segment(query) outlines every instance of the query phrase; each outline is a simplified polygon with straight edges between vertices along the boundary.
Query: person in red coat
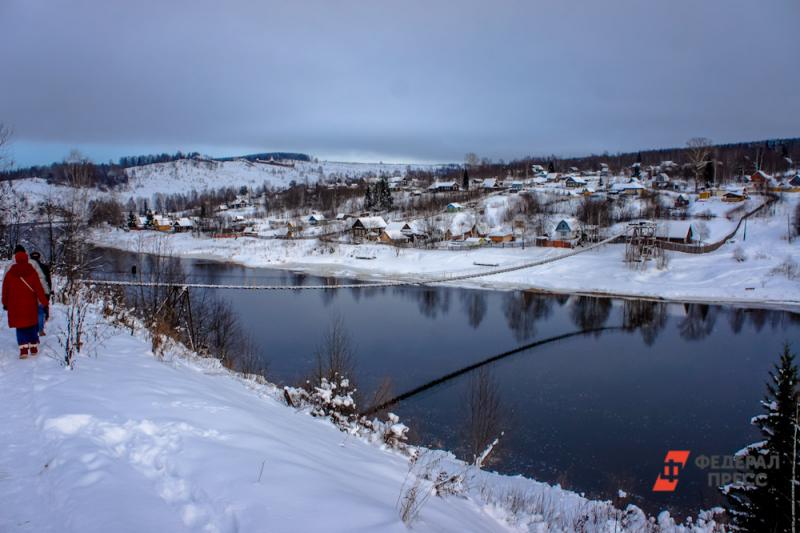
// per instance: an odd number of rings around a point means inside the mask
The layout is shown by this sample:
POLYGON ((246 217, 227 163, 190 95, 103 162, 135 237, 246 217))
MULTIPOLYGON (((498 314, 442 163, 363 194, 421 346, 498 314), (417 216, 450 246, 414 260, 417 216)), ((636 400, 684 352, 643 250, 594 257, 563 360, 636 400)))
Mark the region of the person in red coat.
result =
POLYGON ((38 353, 39 335, 38 309, 40 304, 47 309, 50 303, 36 271, 29 261, 28 255, 23 247, 18 245, 14 251, 14 260, 4 277, 2 285, 2 307, 8 314, 8 324, 10 328, 15 328, 20 351, 20 359, 26 359, 29 353, 34 356, 38 353))

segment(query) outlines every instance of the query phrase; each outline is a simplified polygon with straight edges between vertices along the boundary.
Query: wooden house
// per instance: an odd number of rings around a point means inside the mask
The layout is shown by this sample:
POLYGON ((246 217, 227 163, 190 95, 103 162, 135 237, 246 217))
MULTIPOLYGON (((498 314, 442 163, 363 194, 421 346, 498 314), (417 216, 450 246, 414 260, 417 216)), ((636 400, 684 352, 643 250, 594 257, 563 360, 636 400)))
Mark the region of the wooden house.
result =
POLYGON ((393 244, 402 244, 414 241, 414 234, 410 225, 404 222, 389 222, 381 233, 379 239, 381 242, 393 244))
POLYGON ((435 193, 440 192, 445 192, 458 191, 460 186, 454 181, 446 181, 440 182, 436 181, 428 187, 428 190, 435 193))
POLYGON ((513 232, 510 228, 499 228, 489 232, 487 236, 491 242, 496 244, 510 242, 514 241, 514 237, 513 232))
POLYGON ((357 217, 351 226, 351 230, 353 237, 361 239, 378 239, 380 235, 386 227, 388 225, 383 218, 379 216, 374 216, 370 217, 357 217))
POLYGON ((735 191, 727 191, 722 196, 722 201, 730 203, 742 202, 747 199, 744 193, 735 191))
POLYGON ((313 213, 307 216, 306 216, 304 220, 307 224, 312 226, 320 224, 325 222, 326 218, 324 215, 317 213, 313 213))
POLYGON ((568 176, 564 181, 565 186, 568 188, 573 188, 584 187, 587 185, 586 181, 580 178, 573 176, 568 176))
POLYGON ((564 241, 572 241, 580 237, 580 228, 578 220, 574 218, 564 218, 558 222, 553 230, 553 240, 564 241))
POLYGON ((772 181, 771 177, 761 170, 758 170, 750 176, 749 180, 754 190, 765 190, 769 186, 771 181, 772 181))
POLYGON ((671 221, 666 226, 656 230, 656 236, 657 238, 671 242, 685 244, 690 244, 697 241, 697 234, 691 222, 679 221, 671 221))
POLYGON ((192 231, 194 227, 194 222, 190 219, 186 217, 182 217, 175 221, 174 226, 174 231, 179 233, 192 231))

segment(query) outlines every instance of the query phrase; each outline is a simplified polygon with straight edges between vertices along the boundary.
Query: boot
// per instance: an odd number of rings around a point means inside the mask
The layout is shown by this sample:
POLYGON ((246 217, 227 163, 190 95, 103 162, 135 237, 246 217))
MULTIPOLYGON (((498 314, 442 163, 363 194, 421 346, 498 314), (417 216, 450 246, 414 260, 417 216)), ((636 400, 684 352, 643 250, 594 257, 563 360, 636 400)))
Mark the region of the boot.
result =
POLYGON ((38 344, 31 344, 30 347, 30 355, 32 356, 36 356, 38 353, 38 344))
POLYGON ((28 357, 29 349, 28 345, 21 345, 20 348, 20 354, 19 358, 21 359, 25 359, 28 357))

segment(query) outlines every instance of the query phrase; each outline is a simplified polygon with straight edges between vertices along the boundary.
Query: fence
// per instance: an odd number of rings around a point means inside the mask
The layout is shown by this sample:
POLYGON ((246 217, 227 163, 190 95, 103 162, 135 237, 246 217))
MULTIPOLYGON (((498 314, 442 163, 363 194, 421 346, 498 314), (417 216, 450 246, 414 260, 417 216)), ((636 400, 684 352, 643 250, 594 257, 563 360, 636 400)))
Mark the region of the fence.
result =
POLYGON ((751 216, 755 214, 777 200, 777 196, 773 194, 767 194, 768 198, 764 203, 742 216, 733 231, 732 231, 723 238, 716 242, 703 245, 697 245, 677 243, 661 240, 656 240, 656 245, 663 250, 675 251, 684 253, 701 254, 710 253, 715 251, 735 236, 744 221, 751 216))

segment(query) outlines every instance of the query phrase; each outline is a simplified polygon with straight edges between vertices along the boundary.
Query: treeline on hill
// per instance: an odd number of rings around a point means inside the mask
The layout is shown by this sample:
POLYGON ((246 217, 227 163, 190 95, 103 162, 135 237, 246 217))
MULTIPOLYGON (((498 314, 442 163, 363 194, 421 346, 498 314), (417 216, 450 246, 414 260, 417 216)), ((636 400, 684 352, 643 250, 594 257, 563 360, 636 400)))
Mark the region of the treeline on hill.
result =
MULTIPOLYGON (((470 178, 504 177, 510 175, 524 177, 533 164, 538 164, 550 172, 568 172, 572 166, 584 171, 599 171, 602 163, 608 165, 611 173, 619 174, 631 169, 635 163, 640 163, 642 169, 668 161, 674 162, 681 177, 690 178, 694 176, 692 160, 692 150, 689 146, 611 154, 607 153, 565 158, 554 155, 539 157, 530 156, 512 161, 494 161, 488 158, 480 158, 475 154, 468 154, 466 158, 470 178)), ((793 169, 800 160, 800 137, 714 145, 709 146, 708 159, 717 162, 717 182, 734 181, 741 176, 750 175, 758 170, 773 174, 793 169)), ((425 177, 452 180, 462 183, 463 166, 451 166, 440 169, 435 173, 424 171, 413 171, 414 177, 425 177)))
POLYGON ((301 153, 285 152, 267 152, 263 153, 251 154, 242 156, 217 158, 214 160, 221 161, 231 161, 239 159, 244 159, 250 161, 263 160, 289 160, 309 162, 311 161, 311 157, 309 155, 301 153))
POLYGON ((173 154, 167 153, 121 157, 116 163, 112 161, 108 163, 95 163, 75 153, 71 154, 64 161, 52 163, 51 165, 40 165, 14 169, 0 173, 0 180, 14 180, 38 177, 46 180, 51 183, 58 183, 65 184, 69 183, 70 167, 76 164, 84 165, 88 171, 86 186, 92 186, 100 188, 111 188, 128 182, 124 169, 137 166, 174 161, 189 158, 195 158, 201 156, 197 152, 185 153, 179 151, 173 154))

